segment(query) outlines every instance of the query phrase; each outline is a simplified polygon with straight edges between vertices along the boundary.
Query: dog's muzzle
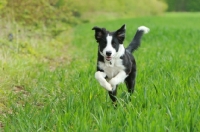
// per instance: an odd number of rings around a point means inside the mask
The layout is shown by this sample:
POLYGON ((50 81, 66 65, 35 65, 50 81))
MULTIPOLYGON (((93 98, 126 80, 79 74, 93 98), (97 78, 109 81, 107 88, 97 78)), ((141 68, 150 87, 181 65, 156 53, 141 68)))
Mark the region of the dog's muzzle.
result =
POLYGON ((111 56, 112 52, 111 51, 107 51, 106 54, 106 60, 109 61, 111 60, 111 56))

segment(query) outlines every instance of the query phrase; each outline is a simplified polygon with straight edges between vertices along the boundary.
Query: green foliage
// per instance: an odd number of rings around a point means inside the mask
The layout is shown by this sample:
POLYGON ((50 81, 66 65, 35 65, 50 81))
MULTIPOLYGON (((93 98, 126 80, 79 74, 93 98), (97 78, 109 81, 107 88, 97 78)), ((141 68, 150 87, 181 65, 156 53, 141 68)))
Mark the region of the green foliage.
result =
POLYGON ((200 6, 200 1, 198 0, 193 0, 191 1, 187 1, 186 6, 186 11, 196 12, 200 11, 200 7, 199 4, 200 6))
POLYGON ((127 1, 122 0, 118 0, 111 2, 107 0, 99 0, 87 2, 82 2, 79 0, 75 0, 77 4, 78 3, 81 3, 76 5, 76 6, 83 11, 88 12, 94 12, 92 13, 99 12, 115 12, 120 14, 121 15, 135 16, 146 15, 153 15, 161 13, 164 11, 165 11, 166 7, 165 3, 157 0, 143 0, 139 1, 135 0, 125 0, 127 1), (89 7, 91 8, 88 8, 89 7))
POLYGON ((4 88, 8 94, 6 100, 0 96, 1 101, 0 105, 3 109, 0 113, 0 130, 7 132, 14 131, 24 132, 29 131, 78 131, 85 132, 92 131, 127 132, 134 131, 138 132, 143 131, 157 132, 164 131, 193 131, 197 132, 200 131, 200 103, 199 89, 200 85, 200 71, 199 67, 200 61, 199 46, 199 33, 200 27, 193 25, 198 25, 200 21, 200 13, 189 14, 191 13, 179 14, 174 13, 155 17, 146 17, 127 19, 119 19, 110 21, 82 24, 75 27, 69 35, 59 36, 55 39, 45 38, 41 39, 31 38, 27 39, 27 44, 31 43, 33 51, 29 53, 24 52, 21 48, 29 46, 25 44, 13 45, 19 43, 13 43, 5 44, 6 40, 3 41, 4 45, 0 45, 1 60, 0 79, 0 94, 4 88), (137 69, 138 71, 135 92, 131 97, 132 101, 127 103, 127 91, 124 84, 119 84, 118 95, 118 106, 115 110, 106 92, 95 79, 94 75, 96 68, 97 46, 94 37, 94 32, 90 29, 94 26, 106 27, 109 30, 115 30, 125 23, 127 27, 125 46, 130 42, 138 26, 145 25, 151 29, 150 33, 145 35, 142 40, 142 46, 134 53, 137 63, 137 69), (66 36, 74 35, 72 43, 65 48, 63 44, 66 36), (33 55, 36 51, 37 55, 33 55), (19 47, 18 51, 15 50, 19 47))
POLYGON ((200 1, 198 0, 166 0, 166 1, 168 5, 168 11, 188 11, 195 12, 200 11, 200 7, 199 4, 200 6, 200 1))
POLYGON ((88 0, 84 1, 80 0, 56 0, 58 1, 50 0, 4 0, 8 4, 1 10, 1 16, 4 18, 11 18, 18 22, 22 22, 27 25, 33 24, 37 25, 43 23, 47 26, 50 25, 62 22, 72 25, 83 21, 87 21, 91 19, 90 16, 85 17, 81 17, 88 13, 93 14, 99 12, 104 14, 107 13, 113 13, 121 17, 127 16, 131 17, 145 15, 156 15, 161 13, 165 11, 167 7, 165 3, 158 0, 139 0, 141 1, 133 0, 126 0, 128 1, 121 0, 117 0, 112 2, 105 0, 98 0, 94 1, 88 0))
POLYGON ((61 22, 69 24, 76 24, 78 21, 73 14, 74 10, 74 7, 70 6, 68 1, 63 4, 62 0, 60 0, 57 2, 50 0, 46 1, 46 0, 39 1, 39 0, 34 1, 30 0, 25 0, 27 1, 21 0, 8 0, 5 8, 1 10, 1 14, 2 18, 10 19, 21 23, 24 25, 32 25, 34 24, 36 26, 42 24, 43 24, 46 26, 52 25, 56 25, 57 23, 61 23, 61 22))
POLYGON ((0 3, 0 10, 6 6, 7 2, 7 0, 1 0, 0 3))

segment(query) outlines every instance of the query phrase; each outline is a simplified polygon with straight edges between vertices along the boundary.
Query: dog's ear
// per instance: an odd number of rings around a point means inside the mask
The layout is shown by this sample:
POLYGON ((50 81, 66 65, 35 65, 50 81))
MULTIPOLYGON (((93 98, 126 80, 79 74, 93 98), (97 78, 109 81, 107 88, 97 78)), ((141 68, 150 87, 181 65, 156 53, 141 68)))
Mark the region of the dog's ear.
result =
POLYGON ((92 30, 95 30, 95 38, 97 41, 98 43, 99 41, 103 36, 105 33, 105 29, 104 28, 100 28, 95 26, 95 27, 92 28, 92 30))
POLYGON ((122 44, 125 38, 126 25, 124 24, 121 28, 116 31, 116 35, 118 39, 118 41, 122 44))

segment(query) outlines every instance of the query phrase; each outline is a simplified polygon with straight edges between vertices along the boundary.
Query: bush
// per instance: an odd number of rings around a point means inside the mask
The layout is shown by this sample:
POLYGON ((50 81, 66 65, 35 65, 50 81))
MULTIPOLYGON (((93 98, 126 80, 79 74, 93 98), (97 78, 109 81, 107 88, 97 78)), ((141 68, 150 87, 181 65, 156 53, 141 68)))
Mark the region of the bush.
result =
POLYGON ((186 11, 196 12, 200 11, 200 7, 199 4, 200 6, 200 1, 198 0, 193 0, 191 1, 187 1, 186 6, 186 11))
MULTIPOLYGON (((165 3, 158 0, 139 0, 141 1, 133 0, 116 0, 115 2, 111 2, 106 0, 97 0, 93 1, 87 0, 84 1, 80 0, 39 0, 3 0, 5 2, 0 2, 0 7, 1 17, 6 18, 4 17, 9 17, 17 21, 24 22, 24 24, 37 24, 42 22, 46 25, 48 25, 54 23, 60 22, 60 21, 71 25, 79 23, 81 21, 81 17, 84 13, 93 12, 91 13, 100 12, 113 12, 116 14, 124 16, 129 16, 154 15, 159 14, 165 11, 167 7, 165 3), (6 8, 1 8, 2 6, 6 8)), ((85 18, 88 19, 90 18, 85 18)))
POLYGON ((195 12, 200 11, 200 8, 199 4, 200 6, 200 1, 198 0, 166 0, 167 3, 169 8, 168 7, 168 11, 188 11, 195 12))
POLYGON ((59 2, 64 0, 59 0, 58 2, 54 2, 50 0, 48 1, 46 1, 42 0, 43 1, 35 0, 36 1, 29 0, 23 1, 25 0, 7 0, 7 3, 6 8, 4 8, 1 12, 1 14, 3 18, 8 17, 12 18, 17 21, 22 21, 26 23, 24 24, 37 24, 41 22, 45 23, 47 25, 51 23, 53 23, 57 21, 65 21, 68 23, 75 23, 74 17, 73 14, 73 7, 69 6, 65 6, 68 4, 59 2))
POLYGON ((0 9, 4 8, 6 6, 7 2, 6 0, 1 0, 0 3, 0 9))

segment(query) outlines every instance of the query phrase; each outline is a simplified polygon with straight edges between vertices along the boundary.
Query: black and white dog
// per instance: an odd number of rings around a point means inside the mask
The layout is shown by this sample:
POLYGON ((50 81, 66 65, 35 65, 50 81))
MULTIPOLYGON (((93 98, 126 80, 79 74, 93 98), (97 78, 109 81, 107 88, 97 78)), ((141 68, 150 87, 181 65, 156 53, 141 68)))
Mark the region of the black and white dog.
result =
POLYGON ((108 31, 104 28, 95 27, 91 30, 95 30, 95 38, 98 43, 98 51, 97 68, 97 72, 95 73, 95 77, 98 81, 102 87, 103 87, 108 91, 109 95, 113 102, 117 101, 116 100, 117 88, 118 84, 119 84, 125 81, 129 93, 132 94, 134 90, 136 74, 136 63, 132 53, 135 50, 140 46, 140 41, 143 34, 143 33, 147 33, 149 32, 149 28, 142 26, 138 27, 138 29, 132 41, 127 48, 124 48, 123 43, 125 36, 126 27, 124 24, 121 28, 113 32, 108 31))

